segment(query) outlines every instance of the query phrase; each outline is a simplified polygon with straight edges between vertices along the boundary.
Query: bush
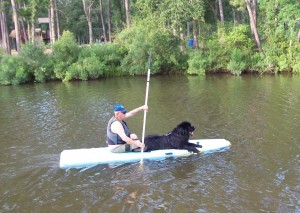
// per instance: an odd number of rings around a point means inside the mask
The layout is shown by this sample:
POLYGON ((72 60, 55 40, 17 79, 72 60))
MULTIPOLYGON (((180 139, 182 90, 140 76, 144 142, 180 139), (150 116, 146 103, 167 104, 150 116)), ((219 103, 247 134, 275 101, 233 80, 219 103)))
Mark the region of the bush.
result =
POLYGON ((87 80, 88 78, 88 74, 85 69, 83 69, 82 65, 79 63, 75 63, 68 67, 68 68, 66 72, 66 74, 63 80, 64 81, 75 80, 73 79, 87 80))
POLYGON ((27 63, 20 56, 16 56, 4 55, 1 60, 0 71, 0 84, 8 85, 11 84, 16 84, 25 83, 31 81, 33 77, 28 71, 27 63))
POLYGON ((121 60, 125 57, 126 53, 126 49, 118 44, 108 43, 104 45, 93 45, 86 47, 82 47, 78 57, 78 61, 74 63, 67 67, 63 64, 58 64, 57 67, 61 70, 66 69, 65 76, 60 77, 65 81, 76 79, 83 80, 93 79, 97 79, 104 76, 110 76, 121 75, 120 67, 121 65, 121 60))
POLYGON ((46 59, 42 65, 41 63, 41 66, 34 70, 34 75, 35 81, 40 82, 44 82, 48 80, 51 80, 57 78, 55 77, 54 68, 54 64, 53 57, 51 56, 46 56, 46 59))
POLYGON ((300 62, 299 62, 295 64, 294 64, 293 68, 293 72, 296 73, 300 73, 300 62))
POLYGON ((227 49, 229 48, 221 44, 221 46, 217 38, 213 37, 207 42, 207 49, 208 47, 207 54, 209 67, 207 68, 210 70, 214 70, 225 69, 226 66, 230 59, 231 50, 227 49))
POLYGON ((0 48, 0 62, 2 58, 5 54, 5 50, 1 47, 0 48))
MULTIPOLYGON (((296 50, 293 57, 292 69, 294 73, 300 73, 300 44, 298 44, 298 49, 297 53, 296 50)), ((297 48, 296 49, 297 51, 297 48)))
POLYGON ((87 48, 83 48, 81 52, 80 53, 79 60, 82 60, 87 57, 92 57, 91 63, 98 63, 99 69, 101 69, 101 75, 105 76, 120 75, 121 75, 121 62, 122 60, 125 56, 127 52, 126 49, 118 44, 112 43, 108 43, 104 45, 93 45, 87 48))
POLYGON ((283 55, 285 54, 281 55, 278 58, 278 67, 280 71, 291 71, 291 64, 287 56, 288 55, 283 55))
POLYGON ((182 63, 182 57, 186 57, 180 52, 179 47, 180 42, 179 38, 172 35, 171 32, 164 28, 159 26, 159 20, 152 20, 143 20, 137 23, 135 23, 129 28, 122 31, 116 38, 116 42, 122 45, 128 50, 128 54, 124 58, 121 65, 123 73, 128 73, 132 75, 139 74, 144 74, 147 72, 148 58, 150 51, 152 55, 151 73, 155 73, 170 72, 174 72, 182 70, 186 68, 186 63, 182 63))
POLYGON ((291 59, 292 57, 291 63, 292 71, 295 73, 300 73, 300 43, 298 42, 296 43, 294 43, 291 53, 291 59))
POLYGON ((231 73, 236 75, 240 75, 245 68, 246 66, 245 59, 246 61, 245 56, 242 51, 238 49, 234 49, 232 52, 230 60, 228 64, 227 65, 227 69, 230 70, 231 73))
POLYGON ((209 67, 206 68, 210 70, 229 69, 233 73, 239 75, 242 69, 244 69, 250 65, 250 61, 244 56, 252 54, 253 43, 251 39, 251 35, 249 27, 246 25, 234 25, 227 28, 226 32, 224 28, 219 28, 217 32, 210 36, 208 40, 206 41, 207 47, 206 53, 209 67), (242 59, 244 61, 238 61, 242 59))
POLYGON ((54 49, 54 59, 55 61, 54 70, 56 77, 60 79, 64 79, 66 75, 67 70, 69 66, 77 61, 79 52, 79 48, 76 43, 76 41, 73 34, 69 31, 64 31, 63 34, 58 41, 55 42, 53 47, 54 49))
POLYGON ((208 58, 204 53, 203 51, 194 50, 189 53, 188 66, 188 71, 187 69, 188 74, 193 74, 204 75, 206 71, 209 66, 209 63, 208 58))
POLYGON ((263 53, 261 53, 257 52, 252 55, 250 60, 251 62, 249 66, 251 69, 259 72, 264 72, 266 70, 267 64, 265 62, 265 57, 263 53))
POLYGON ((26 63, 27 65, 28 72, 29 72, 34 75, 35 81, 39 82, 43 82, 50 79, 54 77, 53 66, 52 57, 49 56, 45 54, 45 50, 43 46, 39 46, 32 44, 24 44, 26 45, 22 45, 22 47, 20 51, 20 57, 22 57, 26 63))
POLYGON ((67 70, 66 75, 64 79, 64 81, 68 81, 74 79, 86 80, 91 79, 97 79, 104 74, 103 73, 103 72, 105 65, 102 64, 94 54, 92 56, 88 57, 82 58, 77 62, 71 65, 67 70))

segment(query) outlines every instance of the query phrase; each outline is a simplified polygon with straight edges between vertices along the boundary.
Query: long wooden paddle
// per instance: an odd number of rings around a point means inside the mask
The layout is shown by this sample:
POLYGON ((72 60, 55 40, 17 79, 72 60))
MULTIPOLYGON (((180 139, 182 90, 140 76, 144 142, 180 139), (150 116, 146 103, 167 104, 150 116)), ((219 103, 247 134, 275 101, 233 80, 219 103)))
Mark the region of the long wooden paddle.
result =
MULTIPOLYGON (((149 88, 150 78, 150 74, 151 58, 151 53, 150 51, 148 62, 148 68, 147 79, 146 88, 145 103, 146 107, 148 104, 148 98, 149 88)), ((144 114, 143 125, 142 138, 142 142, 144 145, 145 130, 146 124, 146 120, 147 112, 145 109, 144 114)), ((142 147, 141 153, 143 154, 144 149, 142 147)), ((141 160, 142 161, 143 157, 141 160)))

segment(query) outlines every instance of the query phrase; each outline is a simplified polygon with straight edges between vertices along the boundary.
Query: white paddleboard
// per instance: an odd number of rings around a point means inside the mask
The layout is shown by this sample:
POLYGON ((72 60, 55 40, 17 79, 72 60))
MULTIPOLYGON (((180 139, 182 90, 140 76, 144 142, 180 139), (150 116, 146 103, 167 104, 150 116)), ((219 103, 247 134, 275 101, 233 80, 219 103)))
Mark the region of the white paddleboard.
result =
MULTIPOLYGON (((136 152, 116 153, 112 153, 108 147, 103 147, 101 148, 78 149, 66 150, 62 151, 60 155, 60 168, 64 169, 71 168, 81 168, 96 165, 98 164, 113 163, 132 162, 141 160, 142 159, 156 159, 169 157, 173 157, 188 156, 194 154, 186 150, 171 149, 151 151, 152 152, 136 152)), ((197 140, 190 140, 190 142, 202 145, 202 148, 198 148, 201 153, 209 153, 214 152, 223 151, 227 149, 231 146, 230 142, 224 139, 201 139, 197 140)))

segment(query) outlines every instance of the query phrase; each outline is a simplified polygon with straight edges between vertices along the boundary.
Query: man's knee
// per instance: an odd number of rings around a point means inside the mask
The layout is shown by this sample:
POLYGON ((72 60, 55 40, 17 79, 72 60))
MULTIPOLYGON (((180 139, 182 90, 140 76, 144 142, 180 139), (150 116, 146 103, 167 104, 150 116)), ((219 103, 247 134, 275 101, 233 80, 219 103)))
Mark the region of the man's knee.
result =
POLYGON ((136 134, 132 134, 131 133, 130 138, 134 140, 139 138, 137 136, 136 134))

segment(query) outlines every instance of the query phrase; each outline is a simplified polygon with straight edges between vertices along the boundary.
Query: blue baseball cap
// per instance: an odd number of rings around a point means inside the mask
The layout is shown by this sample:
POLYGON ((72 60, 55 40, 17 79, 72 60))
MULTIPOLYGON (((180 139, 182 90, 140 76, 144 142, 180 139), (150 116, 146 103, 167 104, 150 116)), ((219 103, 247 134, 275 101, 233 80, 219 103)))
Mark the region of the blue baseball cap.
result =
POLYGON ((124 114, 126 114, 127 111, 126 111, 125 107, 121 104, 116 104, 114 107, 114 111, 120 111, 124 114))

